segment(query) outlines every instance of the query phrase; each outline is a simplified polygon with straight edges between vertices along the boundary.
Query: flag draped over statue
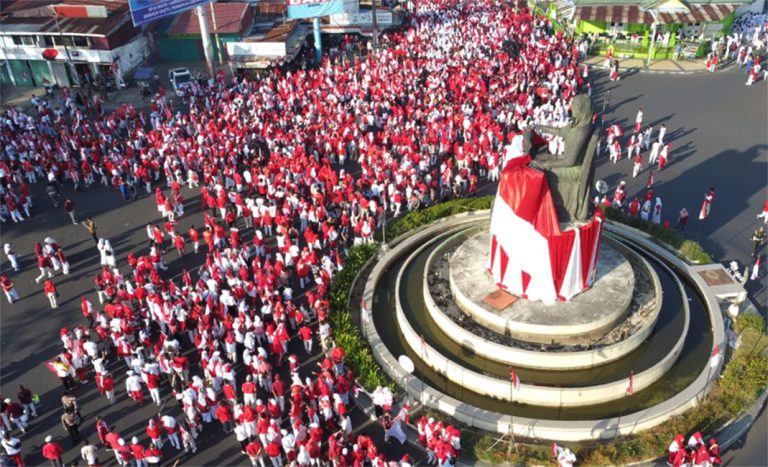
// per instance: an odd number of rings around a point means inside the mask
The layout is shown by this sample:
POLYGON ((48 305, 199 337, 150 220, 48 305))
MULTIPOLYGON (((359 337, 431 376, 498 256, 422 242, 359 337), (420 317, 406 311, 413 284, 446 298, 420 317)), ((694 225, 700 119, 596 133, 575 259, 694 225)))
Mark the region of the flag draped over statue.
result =
POLYGON ((570 299, 593 284, 600 236, 602 230, 603 216, 600 211, 588 222, 562 231, 559 224, 553 199, 544 173, 529 167, 530 156, 519 153, 522 146, 513 140, 512 147, 517 149, 508 152, 508 159, 502 172, 491 218, 491 240, 489 260, 489 269, 497 285, 516 295, 532 300, 540 300, 546 303, 570 299))

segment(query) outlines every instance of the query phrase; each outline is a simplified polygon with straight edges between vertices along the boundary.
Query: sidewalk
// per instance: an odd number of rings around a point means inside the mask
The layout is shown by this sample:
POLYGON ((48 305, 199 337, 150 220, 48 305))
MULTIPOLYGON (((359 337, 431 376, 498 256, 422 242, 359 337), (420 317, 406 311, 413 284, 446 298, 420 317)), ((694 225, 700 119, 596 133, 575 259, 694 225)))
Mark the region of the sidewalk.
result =
MULTIPOLYGON (((661 60, 653 61, 650 65, 646 65, 646 59, 619 59, 619 68, 624 71, 631 70, 636 70, 644 72, 659 73, 679 73, 683 74, 705 72, 706 70, 706 60, 702 59, 690 60, 661 60)), ((596 68, 605 69, 605 57, 601 56, 591 56, 582 62, 596 68)))

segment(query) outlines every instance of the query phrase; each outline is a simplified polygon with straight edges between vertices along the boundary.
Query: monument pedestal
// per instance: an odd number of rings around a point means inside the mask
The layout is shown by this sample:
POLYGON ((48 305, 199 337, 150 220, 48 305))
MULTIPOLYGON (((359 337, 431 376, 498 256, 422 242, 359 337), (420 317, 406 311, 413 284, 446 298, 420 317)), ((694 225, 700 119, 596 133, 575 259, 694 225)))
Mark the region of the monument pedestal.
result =
MULTIPOLYGON (((453 296, 460 309, 478 323, 494 331, 526 342, 563 345, 586 344, 601 337, 626 317, 632 300, 635 283, 634 272, 624 253, 607 242, 601 242, 596 279, 592 287, 567 301, 545 304, 540 301, 531 301, 519 298, 509 305, 500 309, 486 299, 499 290, 480 258, 487 257, 491 233, 484 232, 471 237, 458 248, 451 259, 450 282, 453 296)), ((498 303, 503 296, 493 300, 498 303)))

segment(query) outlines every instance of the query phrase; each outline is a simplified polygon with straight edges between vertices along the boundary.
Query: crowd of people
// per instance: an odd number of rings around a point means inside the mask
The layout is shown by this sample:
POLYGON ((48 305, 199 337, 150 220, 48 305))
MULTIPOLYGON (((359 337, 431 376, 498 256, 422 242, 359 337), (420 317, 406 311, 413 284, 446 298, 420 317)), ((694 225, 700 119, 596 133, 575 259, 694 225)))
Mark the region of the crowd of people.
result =
POLYGON ((735 19, 728 35, 713 39, 711 51, 707 56, 706 63, 707 70, 714 73, 719 63, 732 60, 740 67, 744 67, 747 78, 746 85, 751 85, 760 80, 761 76, 764 81, 768 80, 768 68, 762 65, 761 58, 765 53, 768 46, 768 14, 764 13, 748 12, 735 19))
MULTIPOLYGON (((109 449, 119 464, 152 465, 179 450, 195 453, 199 434, 214 424, 235 437, 254 466, 313 465, 326 461, 338 465, 383 465, 386 456, 367 434, 354 432, 348 412, 356 397, 355 376, 345 364, 345 350, 335 343, 329 324, 328 286, 352 244, 370 242, 387 212, 397 215, 452 198, 474 194, 482 178, 497 179, 507 141, 535 123, 559 125, 566 124, 571 96, 583 91, 585 74, 577 62, 579 54, 571 39, 554 32, 546 18, 535 18, 521 2, 417 0, 406 27, 384 34, 377 56, 350 58, 344 52, 357 47, 357 38, 349 36, 317 66, 277 67, 261 78, 217 76, 191 84, 184 98, 190 111, 174 110, 161 89, 146 112, 124 103, 108 115, 101 107, 91 108, 103 118, 93 119, 66 92, 63 109, 47 98, 36 99, 36 115, 11 108, 2 115, 1 204, 0 220, 20 222, 31 215, 30 184, 41 183, 57 207, 62 189, 83 190, 96 183, 115 188, 125 200, 137 199, 144 192, 155 197, 159 221, 147 226, 148 251, 138 247, 121 260, 90 218, 82 223, 96 243, 102 268, 94 279, 97 297, 81 296, 82 322, 60 329, 63 351, 48 363, 69 398, 83 385, 94 384, 110 405, 124 393, 138 405, 157 404, 158 414, 146 421, 146 436, 119 435, 119 428, 97 418, 98 446, 79 438, 79 408, 64 409, 62 423, 88 465, 96 465, 101 448, 109 449), (201 193, 201 227, 177 231, 178 219, 186 215, 182 187, 201 193), (175 280, 165 271, 173 265, 168 250, 183 256, 192 251, 203 255, 202 265, 175 280), (302 355, 314 352, 317 341, 325 356, 316 369, 302 365, 302 355), (178 401, 176 416, 167 400, 178 401)), ((452 465, 460 454, 460 435, 454 427, 424 418, 417 428, 430 463, 452 465)), ((51 238, 35 253, 51 306, 56 308, 56 263, 62 268, 67 258, 51 238)), ((380 418, 388 436, 401 441, 408 410, 383 403, 380 418)), ((41 452, 55 464, 68 452, 51 434, 41 452)), ((4 430, 6 453, 20 465, 22 460, 10 429, 4 430)), ((562 141, 552 136, 549 148, 562 151, 562 141)), ((63 206, 75 224, 73 204, 63 206)), ((4 252, 16 254, 9 243, 4 252)))
POLYGON ((714 437, 709 438, 707 443, 701 433, 697 431, 691 435, 686 444, 684 434, 678 434, 668 448, 668 465, 675 467, 695 466, 700 467, 712 467, 722 464, 719 445, 714 437))

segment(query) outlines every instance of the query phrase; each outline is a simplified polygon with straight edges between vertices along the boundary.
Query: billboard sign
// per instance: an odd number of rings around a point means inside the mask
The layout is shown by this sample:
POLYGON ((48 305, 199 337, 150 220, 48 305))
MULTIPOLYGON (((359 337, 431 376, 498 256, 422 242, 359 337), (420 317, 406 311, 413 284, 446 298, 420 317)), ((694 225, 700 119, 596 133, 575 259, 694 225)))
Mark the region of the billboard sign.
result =
POLYGON ((290 19, 309 18, 319 17, 334 14, 342 13, 344 10, 344 0, 287 0, 287 6, 288 16, 290 19))
POLYGON ((134 26, 137 26, 169 16, 175 15, 203 4, 210 2, 210 0, 129 0, 129 5, 134 26))

